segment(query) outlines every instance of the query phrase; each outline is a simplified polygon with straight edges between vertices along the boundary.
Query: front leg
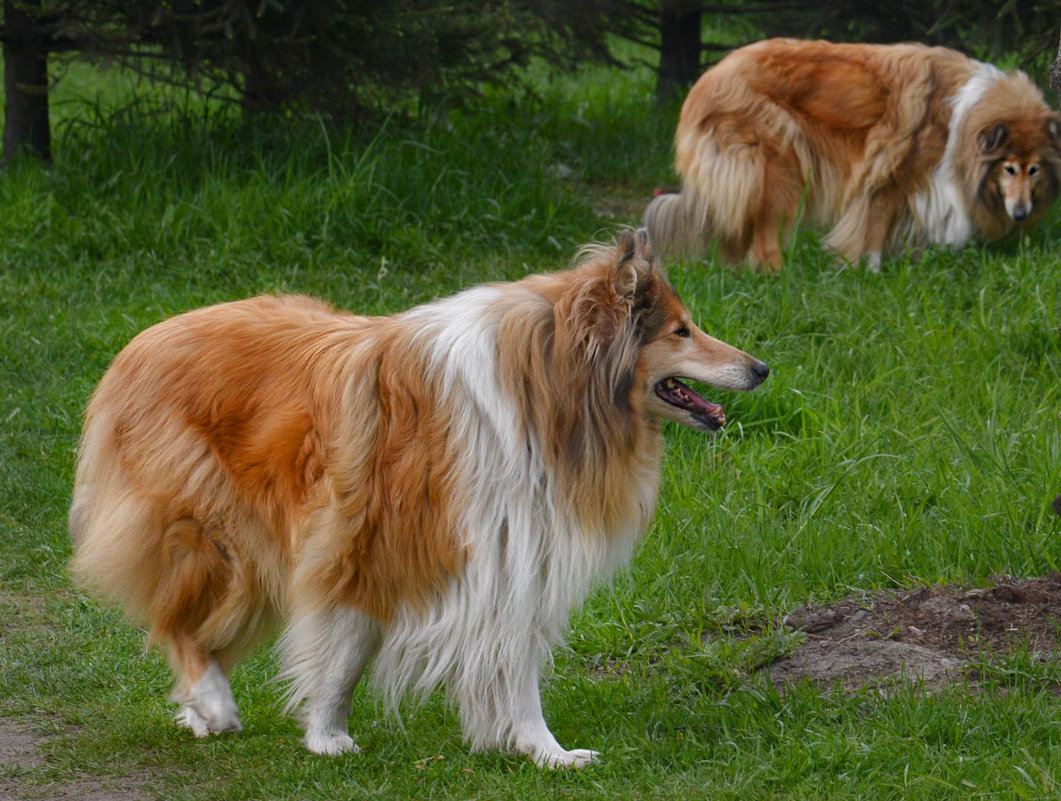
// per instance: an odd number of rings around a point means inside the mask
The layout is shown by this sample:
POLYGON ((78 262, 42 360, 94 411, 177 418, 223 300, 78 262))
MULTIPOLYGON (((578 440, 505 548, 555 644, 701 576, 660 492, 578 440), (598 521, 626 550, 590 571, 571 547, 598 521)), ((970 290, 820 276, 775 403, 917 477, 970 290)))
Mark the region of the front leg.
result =
POLYGON ((560 745, 547 726, 542 709, 539 684, 540 672, 538 660, 527 653, 526 658, 500 668, 490 686, 475 688, 463 682, 459 706, 466 737, 476 750, 495 745, 515 753, 528 756, 537 766, 551 769, 571 767, 580 768, 589 764, 599 756, 598 752, 586 749, 567 750, 560 745))
POLYGON ((380 631, 378 623, 355 609, 347 607, 321 609, 301 616, 284 633, 280 641, 284 667, 280 679, 290 681, 286 708, 290 711, 297 709, 305 729, 304 745, 314 754, 335 755, 359 750, 348 731, 352 692, 379 645, 380 631))

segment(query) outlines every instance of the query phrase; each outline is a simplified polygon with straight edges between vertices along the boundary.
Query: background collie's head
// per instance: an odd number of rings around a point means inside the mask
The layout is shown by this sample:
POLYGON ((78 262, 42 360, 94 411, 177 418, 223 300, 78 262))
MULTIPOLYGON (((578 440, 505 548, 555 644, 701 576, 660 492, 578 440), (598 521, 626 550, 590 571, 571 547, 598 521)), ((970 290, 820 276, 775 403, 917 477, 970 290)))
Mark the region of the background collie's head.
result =
POLYGON ((975 153, 972 159, 977 166, 969 178, 976 181, 974 218, 981 236, 989 240, 1001 238, 1016 229, 1029 227, 1042 219, 1056 198, 1061 180, 1061 117, 1046 105, 1038 89, 1021 73, 1014 73, 995 83, 971 112, 967 125, 967 147, 975 153))

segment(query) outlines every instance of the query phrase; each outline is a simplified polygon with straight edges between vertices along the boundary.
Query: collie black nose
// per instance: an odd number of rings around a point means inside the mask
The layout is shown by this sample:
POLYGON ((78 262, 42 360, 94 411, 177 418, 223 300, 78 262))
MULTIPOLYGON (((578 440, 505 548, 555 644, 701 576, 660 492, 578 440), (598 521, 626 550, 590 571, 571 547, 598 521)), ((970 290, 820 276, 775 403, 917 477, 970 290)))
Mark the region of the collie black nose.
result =
POLYGON ((760 383, 766 379, 771 371, 768 365, 760 361, 754 361, 750 368, 752 372, 757 378, 760 383))
POLYGON ((1022 207, 1018 207, 1013 209, 1012 216, 1015 222, 1021 222, 1025 220, 1029 215, 1028 209, 1022 207))

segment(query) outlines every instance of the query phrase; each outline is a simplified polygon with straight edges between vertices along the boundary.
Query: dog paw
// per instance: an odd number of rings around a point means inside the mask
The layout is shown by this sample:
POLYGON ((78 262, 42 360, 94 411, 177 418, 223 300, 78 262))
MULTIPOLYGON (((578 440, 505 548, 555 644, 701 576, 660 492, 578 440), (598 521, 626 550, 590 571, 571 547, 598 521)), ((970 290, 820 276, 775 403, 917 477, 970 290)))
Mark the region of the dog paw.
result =
POLYGON ((326 731, 324 732, 307 732, 303 742, 308 750, 316 754, 334 756, 346 753, 357 753, 361 750, 347 733, 340 731, 326 731))
POLYGON ((230 710, 229 714, 205 716, 190 705, 185 704, 181 706, 176 716, 176 721, 178 725, 189 729, 197 738, 203 738, 215 733, 242 731, 242 725, 237 713, 230 710))
POLYGON ((209 665, 197 683, 186 693, 174 694, 180 703, 176 719, 178 724, 191 730, 194 735, 201 738, 213 733, 230 732, 237 732, 242 730, 238 707, 235 702, 228 681, 215 662, 209 665))
POLYGON ((540 767, 552 769, 573 768, 583 768, 599 758, 599 752, 586 749, 575 749, 569 750, 555 750, 541 751, 534 756, 535 764, 540 767))
POLYGON ((194 710, 186 706, 182 706, 176 716, 176 721, 179 726, 189 729, 195 737, 202 738, 207 736, 211 733, 209 728, 205 719, 194 710))

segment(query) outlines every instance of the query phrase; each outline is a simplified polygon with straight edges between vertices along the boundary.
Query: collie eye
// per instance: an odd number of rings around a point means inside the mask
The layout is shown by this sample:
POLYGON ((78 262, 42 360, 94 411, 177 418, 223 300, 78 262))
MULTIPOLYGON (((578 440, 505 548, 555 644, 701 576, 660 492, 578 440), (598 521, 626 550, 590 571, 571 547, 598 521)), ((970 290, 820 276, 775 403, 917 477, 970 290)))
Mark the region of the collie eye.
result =
POLYGON ((686 326, 683 325, 674 331, 675 335, 684 338, 688 338, 691 334, 690 329, 686 326))
POLYGON ((1014 177, 1017 173, 1017 167, 1013 165, 1004 165, 1004 171, 1009 175, 1014 177))
POLYGON ((1031 165, 1028 169, 1028 176, 1032 176, 1036 175, 1039 170, 1039 165, 1031 165))

